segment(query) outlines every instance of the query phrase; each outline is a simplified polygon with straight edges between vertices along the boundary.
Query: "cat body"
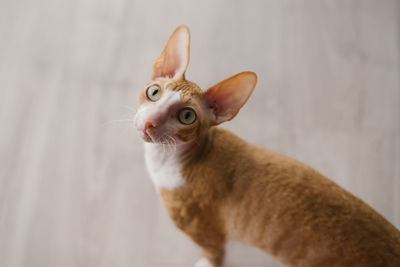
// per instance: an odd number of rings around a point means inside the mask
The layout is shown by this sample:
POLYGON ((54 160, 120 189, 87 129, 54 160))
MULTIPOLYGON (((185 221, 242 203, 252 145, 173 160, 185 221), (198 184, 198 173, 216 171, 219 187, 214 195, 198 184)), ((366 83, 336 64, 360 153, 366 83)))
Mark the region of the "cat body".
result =
POLYGON ((175 224, 203 248, 214 266, 219 266, 223 260, 225 240, 237 240, 266 251, 284 263, 293 266, 400 266, 400 234, 393 226, 366 204, 308 166, 277 153, 249 144, 226 130, 215 127, 204 137, 203 144, 190 152, 195 154, 180 156, 190 158, 181 165, 181 174, 186 183, 172 190, 164 188, 160 190, 165 207, 175 224))
POLYGON ((184 76, 189 58, 189 32, 186 26, 180 26, 175 30, 153 68, 153 78, 140 95, 140 106, 136 119, 137 127, 145 141, 145 161, 151 178, 160 195, 169 215, 177 227, 183 231, 202 248, 204 257, 194 266, 223 266, 226 240, 236 240, 257 247, 269 253, 285 264, 292 266, 400 266, 400 232, 385 219, 365 203, 305 164, 280 154, 249 143, 217 125, 234 117, 250 96, 255 86, 257 79, 254 73, 244 72, 231 77, 203 91, 195 84, 186 80, 184 76))

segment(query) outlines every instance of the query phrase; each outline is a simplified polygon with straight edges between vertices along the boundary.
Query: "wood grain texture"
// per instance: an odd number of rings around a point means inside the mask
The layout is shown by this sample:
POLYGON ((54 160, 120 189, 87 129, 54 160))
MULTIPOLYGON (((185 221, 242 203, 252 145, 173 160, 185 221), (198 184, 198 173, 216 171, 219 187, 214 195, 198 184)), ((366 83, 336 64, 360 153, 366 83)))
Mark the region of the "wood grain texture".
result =
MULTIPOLYGON (((179 24, 187 24, 192 32, 191 61, 186 77, 204 88, 242 70, 253 70, 258 74, 259 83, 251 99, 235 119, 226 126, 245 139, 296 158, 312 166, 364 200, 400 228, 400 11, 400 4, 397 0, 305 1, 214 1, 44 0, 0 0, 0 266, 10 267, 19 266, 41 267, 54 266, 122 266, 191 266, 201 254, 195 245, 173 226, 160 203, 144 168, 142 144, 130 122, 116 121, 133 117, 131 108, 137 107, 138 93, 150 78, 152 65, 172 30, 179 24)), ((255 249, 232 243, 228 249, 228 266, 282 266, 270 257, 255 249)))

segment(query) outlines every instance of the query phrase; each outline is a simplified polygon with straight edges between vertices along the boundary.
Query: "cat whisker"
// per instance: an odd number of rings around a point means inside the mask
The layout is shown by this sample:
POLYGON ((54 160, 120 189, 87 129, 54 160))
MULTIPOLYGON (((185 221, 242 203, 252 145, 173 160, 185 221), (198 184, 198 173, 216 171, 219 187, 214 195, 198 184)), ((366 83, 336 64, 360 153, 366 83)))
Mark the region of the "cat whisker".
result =
POLYGON ((166 152, 163 140, 164 136, 162 136, 154 140, 154 142, 160 145, 161 145, 162 149, 163 156, 164 154, 165 156, 166 152))
POLYGON ((175 138, 174 138, 170 135, 166 135, 165 138, 166 136, 166 140, 169 147, 172 148, 172 151, 170 152, 175 153, 176 151, 176 142, 175 138))
POLYGON ((135 121, 134 119, 130 118, 121 118, 123 119, 118 119, 109 121, 102 124, 102 126, 103 126, 113 123, 127 123, 129 122, 134 123, 135 121))
POLYGON ((120 106, 128 110, 129 111, 131 111, 127 114, 124 115, 132 119, 131 120, 131 121, 136 128, 137 124, 137 115, 136 117, 138 110, 139 109, 130 106, 128 105, 120 104, 120 106))
POLYGON ((168 153, 168 145, 167 145, 165 137, 163 136, 162 140, 162 144, 164 152, 164 155, 167 155, 168 153))
POLYGON ((167 154, 171 154, 172 150, 171 149, 172 146, 169 140, 166 139, 165 141, 165 145, 167 154))
POLYGON ((176 141, 172 136, 168 135, 164 135, 159 138, 154 142, 160 144, 163 150, 163 154, 170 154, 175 152, 176 150, 176 141))
POLYGON ((133 117, 133 124, 136 128, 137 127, 137 123, 138 117, 137 118, 136 113, 133 117))
POLYGON ((130 115, 135 115, 137 113, 137 109, 129 106, 127 105, 119 105, 122 107, 127 109, 133 113, 130 115))

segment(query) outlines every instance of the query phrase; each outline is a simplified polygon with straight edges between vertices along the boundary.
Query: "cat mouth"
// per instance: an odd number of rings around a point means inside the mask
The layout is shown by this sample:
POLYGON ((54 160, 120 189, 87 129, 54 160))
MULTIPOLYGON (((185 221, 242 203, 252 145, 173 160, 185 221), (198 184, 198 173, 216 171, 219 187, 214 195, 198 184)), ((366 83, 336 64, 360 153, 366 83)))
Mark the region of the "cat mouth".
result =
POLYGON ((150 136, 147 132, 147 130, 143 130, 142 132, 145 137, 150 137, 150 136))
POLYGON ((149 134, 147 130, 142 130, 142 138, 143 138, 145 142, 154 142, 153 138, 150 133, 149 134))

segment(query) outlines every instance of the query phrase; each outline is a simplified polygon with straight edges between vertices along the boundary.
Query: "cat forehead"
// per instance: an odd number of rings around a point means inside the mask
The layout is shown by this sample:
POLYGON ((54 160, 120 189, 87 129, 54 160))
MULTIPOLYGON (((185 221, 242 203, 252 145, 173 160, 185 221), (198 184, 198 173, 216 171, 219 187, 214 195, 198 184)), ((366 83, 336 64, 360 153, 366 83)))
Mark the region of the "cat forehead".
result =
POLYGON ((184 101, 191 98, 198 97, 203 95, 203 92, 200 87, 195 84, 195 83, 185 80, 178 80, 180 81, 175 81, 170 83, 167 85, 167 89, 180 92, 181 98, 184 101))

